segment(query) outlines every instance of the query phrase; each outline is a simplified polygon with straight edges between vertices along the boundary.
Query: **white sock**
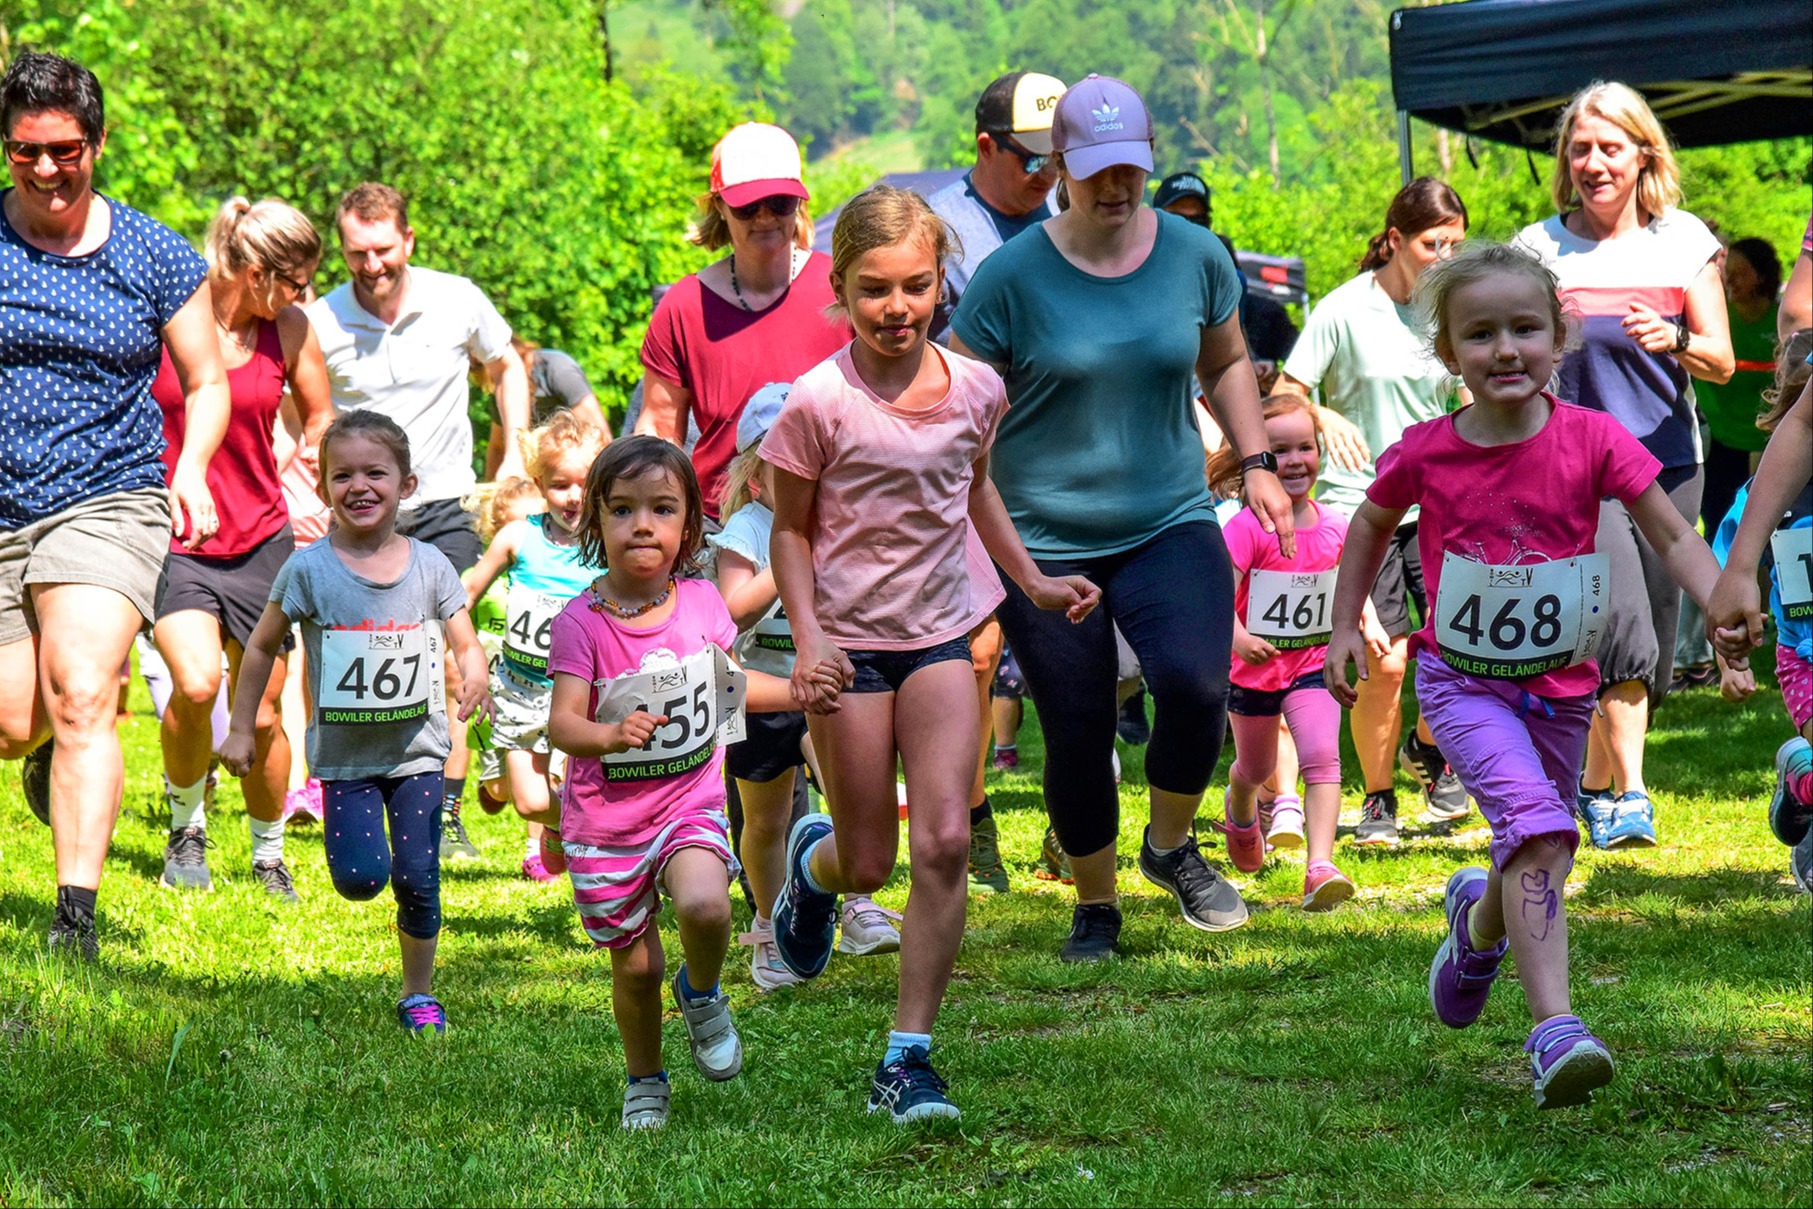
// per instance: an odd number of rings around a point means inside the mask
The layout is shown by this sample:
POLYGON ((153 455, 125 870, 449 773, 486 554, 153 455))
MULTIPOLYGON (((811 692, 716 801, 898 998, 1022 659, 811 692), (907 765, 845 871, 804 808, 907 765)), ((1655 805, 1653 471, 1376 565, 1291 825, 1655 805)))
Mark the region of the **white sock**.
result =
POLYGON ((525 842, 525 857, 538 857, 541 852, 541 840, 539 836, 527 836, 525 842))
POLYGON ((248 816, 248 820, 253 844, 253 862, 258 863, 271 863, 282 859, 283 851, 285 824, 281 817, 275 821, 267 822, 248 816))
POLYGON ((172 814, 172 830, 181 830, 192 827, 206 830, 205 795, 206 775, 191 786, 177 786, 165 778, 166 791, 172 814))

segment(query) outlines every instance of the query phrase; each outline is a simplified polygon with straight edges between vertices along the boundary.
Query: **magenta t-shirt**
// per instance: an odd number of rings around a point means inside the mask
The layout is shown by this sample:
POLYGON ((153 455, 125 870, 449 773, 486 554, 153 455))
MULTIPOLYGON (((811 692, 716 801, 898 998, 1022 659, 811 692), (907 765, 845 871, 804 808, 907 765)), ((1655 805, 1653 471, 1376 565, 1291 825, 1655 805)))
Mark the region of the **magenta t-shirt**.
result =
MULTIPOLYGON (((1223 535, 1236 573, 1235 608, 1243 624, 1248 620, 1251 571, 1316 572, 1338 567, 1347 531, 1347 520, 1337 512, 1311 503, 1317 514, 1316 524, 1296 529, 1297 553, 1287 560, 1279 552, 1277 535, 1265 533, 1249 509, 1242 509, 1224 526, 1223 535)), ((1284 690, 1306 674, 1323 669, 1325 645, 1282 651, 1261 666, 1250 665, 1236 655, 1231 658, 1230 680, 1245 689, 1274 692, 1284 690)))
POLYGON ((686 389, 692 394, 691 412, 701 434, 692 454, 708 514, 716 519, 726 468, 736 453, 736 426, 751 395, 771 382, 789 382, 838 350, 851 336, 847 324, 826 317, 826 309, 836 302, 830 286, 830 258, 822 253, 812 253, 783 297, 762 311, 747 311, 702 285, 695 274, 686 277, 665 294, 652 316, 641 349, 640 358, 646 370, 686 389))
MULTIPOLYGON (((1438 659, 1433 620, 1444 554, 1449 551, 1495 566, 1567 559, 1594 552, 1600 501, 1610 497, 1629 505, 1657 478, 1661 463, 1612 415, 1568 404, 1544 392, 1553 412, 1541 431, 1524 441, 1488 448, 1470 444, 1456 433, 1454 419, 1468 409, 1416 425, 1379 458, 1377 478, 1366 493, 1374 504, 1393 511, 1421 504, 1418 538, 1426 588, 1425 625, 1410 641, 1412 657, 1427 649, 1438 659)), ((1590 660, 1518 681, 1527 692, 1552 699, 1596 691, 1600 681, 1596 662, 1590 660)))
POLYGON ((826 636, 847 649, 917 650, 965 635, 987 617, 1005 596, 997 576, 968 555, 971 531, 968 509, 975 462, 990 449, 1007 403, 1003 382, 989 365, 927 344, 949 369, 950 389, 935 406, 919 411, 900 410, 876 395, 860 380, 849 347, 801 376, 761 446, 763 460, 818 485, 812 534, 816 617, 826 636))
MULTIPOLYGON (((597 713, 597 684, 629 674, 678 666, 681 659, 715 645, 728 652, 738 632, 715 586, 705 580, 681 579, 676 582, 676 606, 667 621, 649 629, 634 629, 607 613, 590 588, 572 600, 552 622, 549 672, 578 676, 594 686, 587 699, 587 717, 597 713)), ((651 842, 670 822, 725 806, 721 747, 709 759, 686 773, 651 780, 607 781, 600 757, 571 757, 562 793, 562 839, 570 842, 601 847, 641 847, 651 842)))

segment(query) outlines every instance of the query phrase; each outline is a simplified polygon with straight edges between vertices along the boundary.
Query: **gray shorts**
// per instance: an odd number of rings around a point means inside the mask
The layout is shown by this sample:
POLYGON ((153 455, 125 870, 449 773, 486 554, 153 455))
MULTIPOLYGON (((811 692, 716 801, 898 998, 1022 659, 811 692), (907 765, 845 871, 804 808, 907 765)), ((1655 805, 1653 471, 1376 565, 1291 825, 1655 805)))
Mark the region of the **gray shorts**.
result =
POLYGON ((171 518, 167 492, 161 488, 143 488, 86 499, 52 516, 17 529, 0 531, 0 645, 26 639, 39 628, 27 589, 32 584, 84 584, 112 589, 127 598, 148 622, 154 618, 157 589, 171 538, 171 518))
POLYGON ((492 729, 492 745, 497 751, 524 750, 545 754, 550 752, 548 727, 552 688, 532 685, 511 673, 501 664, 491 673, 490 686, 494 711, 492 729))

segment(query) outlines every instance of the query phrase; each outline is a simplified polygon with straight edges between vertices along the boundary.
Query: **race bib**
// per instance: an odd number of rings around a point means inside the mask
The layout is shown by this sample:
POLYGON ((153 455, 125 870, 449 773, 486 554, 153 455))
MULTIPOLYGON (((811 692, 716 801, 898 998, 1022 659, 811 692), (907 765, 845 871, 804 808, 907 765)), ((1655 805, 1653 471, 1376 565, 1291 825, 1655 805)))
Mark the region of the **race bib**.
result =
POLYGON ((1332 607, 1338 570, 1330 568, 1317 572, 1254 570, 1249 574, 1249 595, 1245 625, 1248 632, 1267 641, 1278 651, 1297 650, 1328 645, 1332 632, 1332 607))
POLYGON ((1605 631, 1608 556, 1598 553, 1565 560, 1509 566, 1486 565, 1449 552, 1444 555, 1441 581, 1435 611, 1435 634, 1442 659, 1451 666, 1470 675, 1493 679, 1520 679, 1583 662, 1592 657, 1605 631))
POLYGON ((707 762, 718 744, 740 742, 745 736, 746 677, 720 648, 712 646, 682 659, 678 667, 634 673, 594 684, 599 694, 594 719, 601 723, 618 724, 638 709, 667 718, 644 747, 601 757, 607 781, 641 780, 673 776, 689 772, 707 762))
POLYGON ((1786 619, 1799 621, 1813 618, 1813 526, 1778 530, 1771 535, 1771 550, 1775 566, 1777 586, 1786 619))
POLYGON ((543 675, 547 673, 552 621, 564 608, 568 599, 513 585, 507 597, 504 643, 505 657, 514 663, 543 675))
POLYGON ((790 623, 781 604, 777 601, 771 611, 751 628, 752 645, 764 650, 782 652, 790 657, 796 652, 790 623))
POLYGON ((445 675, 441 622, 430 620, 415 628, 392 630, 324 630, 321 635, 321 665, 318 700, 319 720, 325 724, 375 725, 407 721, 445 711, 445 675))

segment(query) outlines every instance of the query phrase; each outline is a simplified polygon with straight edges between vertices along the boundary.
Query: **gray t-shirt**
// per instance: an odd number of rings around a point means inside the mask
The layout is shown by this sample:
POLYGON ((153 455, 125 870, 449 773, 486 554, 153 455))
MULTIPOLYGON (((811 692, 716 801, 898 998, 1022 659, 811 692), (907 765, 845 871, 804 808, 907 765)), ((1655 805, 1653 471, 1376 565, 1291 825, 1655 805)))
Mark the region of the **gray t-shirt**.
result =
POLYGON ((534 425, 545 423, 558 409, 571 407, 594 393, 579 363, 570 355, 556 349, 541 349, 534 352, 530 377, 534 425))
POLYGON ((309 687, 316 707, 308 722, 306 746, 310 772, 323 781, 411 776, 439 769, 451 751, 445 697, 446 640, 443 622, 465 608, 466 596, 453 566, 436 548, 411 538, 409 566, 394 583, 374 583, 350 572, 325 537, 296 552, 279 572, 269 595, 291 621, 301 623, 309 687))
POLYGON ((1055 204, 1049 199, 1029 213, 1015 216, 1003 214, 984 201, 974 187, 971 174, 967 173, 961 179, 933 193, 927 200, 934 212, 947 223, 958 237, 962 251, 945 259, 945 294, 934 316, 931 335, 942 343, 948 343, 948 323, 970 281, 983 261, 1006 242, 1058 213, 1055 204))

